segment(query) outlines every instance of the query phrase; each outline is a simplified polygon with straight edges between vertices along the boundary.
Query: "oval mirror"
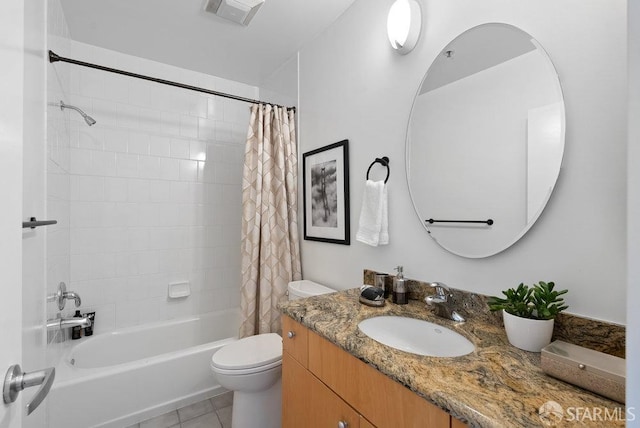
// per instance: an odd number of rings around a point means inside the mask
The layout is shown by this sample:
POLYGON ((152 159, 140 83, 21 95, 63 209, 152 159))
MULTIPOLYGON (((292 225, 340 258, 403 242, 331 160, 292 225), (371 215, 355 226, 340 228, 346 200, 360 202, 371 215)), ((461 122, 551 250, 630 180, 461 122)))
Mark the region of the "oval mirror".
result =
POLYGON ((499 253, 517 242, 533 225, 548 201, 558 178, 564 150, 565 110, 559 79, 550 59, 541 47, 530 35, 511 25, 492 23, 472 28, 456 38, 442 50, 428 70, 415 98, 408 127, 406 149, 407 179, 415 211, 432 238, 445 249, 460 256, 472 258, 486 257, 499 253))

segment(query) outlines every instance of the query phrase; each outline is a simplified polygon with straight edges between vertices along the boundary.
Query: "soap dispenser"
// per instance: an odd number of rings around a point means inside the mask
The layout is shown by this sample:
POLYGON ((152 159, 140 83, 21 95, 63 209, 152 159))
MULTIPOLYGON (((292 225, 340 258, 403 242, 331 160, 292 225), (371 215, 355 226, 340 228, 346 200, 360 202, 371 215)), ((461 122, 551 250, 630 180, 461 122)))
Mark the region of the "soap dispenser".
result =
POLYGON ((408 292, 406 282, 403 275, 403 266, 398 266, 394 269, 398 272, 393 281, 392 302, 398 304, 402 305, 408 303, 408 292))

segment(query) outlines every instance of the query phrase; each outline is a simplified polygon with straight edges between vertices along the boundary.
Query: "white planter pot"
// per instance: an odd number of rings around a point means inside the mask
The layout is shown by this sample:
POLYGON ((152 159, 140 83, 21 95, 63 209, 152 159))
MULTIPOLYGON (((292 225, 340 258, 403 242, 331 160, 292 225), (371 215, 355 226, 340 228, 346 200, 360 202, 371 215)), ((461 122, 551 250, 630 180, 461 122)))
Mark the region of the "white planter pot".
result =
POLYGON ((510 314, 503 310, 503 319, 506 332, 509 342, 514 346, 527 351, 534 352, 540 352, 542 348, 549 344, 552 338, 554 323, 554 319, 546 320, 542 320, 523 318, 510 314))

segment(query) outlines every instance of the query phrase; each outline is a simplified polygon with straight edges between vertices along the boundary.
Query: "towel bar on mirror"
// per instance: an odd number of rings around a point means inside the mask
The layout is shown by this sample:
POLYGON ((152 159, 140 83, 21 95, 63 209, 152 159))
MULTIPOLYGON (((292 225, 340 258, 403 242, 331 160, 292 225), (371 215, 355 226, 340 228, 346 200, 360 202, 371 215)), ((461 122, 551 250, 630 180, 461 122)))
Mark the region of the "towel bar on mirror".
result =
POLYGON ((390 174, 389 159, 389 158, 385 156, 381 158, 375 158, 375 159, 369 166, 367 170, 366 177, 367 181, 369 178, 369 173, 374 164, 379 163, 386 167, 387 169, 387 174, 384 183, 387 183, 390 174))
POLYGON ((494 222, 492 219, 484 220, 440 220, 429 219, 424 221, 427 222, 431 224, 436 223, 484 223, 490 226, 494 224, 494 222))

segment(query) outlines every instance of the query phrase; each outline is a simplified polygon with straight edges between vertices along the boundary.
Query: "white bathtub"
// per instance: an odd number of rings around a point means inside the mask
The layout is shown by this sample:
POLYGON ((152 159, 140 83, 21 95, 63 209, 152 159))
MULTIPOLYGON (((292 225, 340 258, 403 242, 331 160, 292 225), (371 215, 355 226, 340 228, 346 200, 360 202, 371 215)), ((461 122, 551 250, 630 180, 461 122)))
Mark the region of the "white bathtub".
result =
POLYGON ((239 312, 234 309, 207 315, 139 326, 101 334, 82 339, 69 350, 56 368, 56 379, 48 397, 49 428, 124 427, 213 396, 225 391, 218 383, 209 368, 211 356, 224 345, 237 339, 239 312))

